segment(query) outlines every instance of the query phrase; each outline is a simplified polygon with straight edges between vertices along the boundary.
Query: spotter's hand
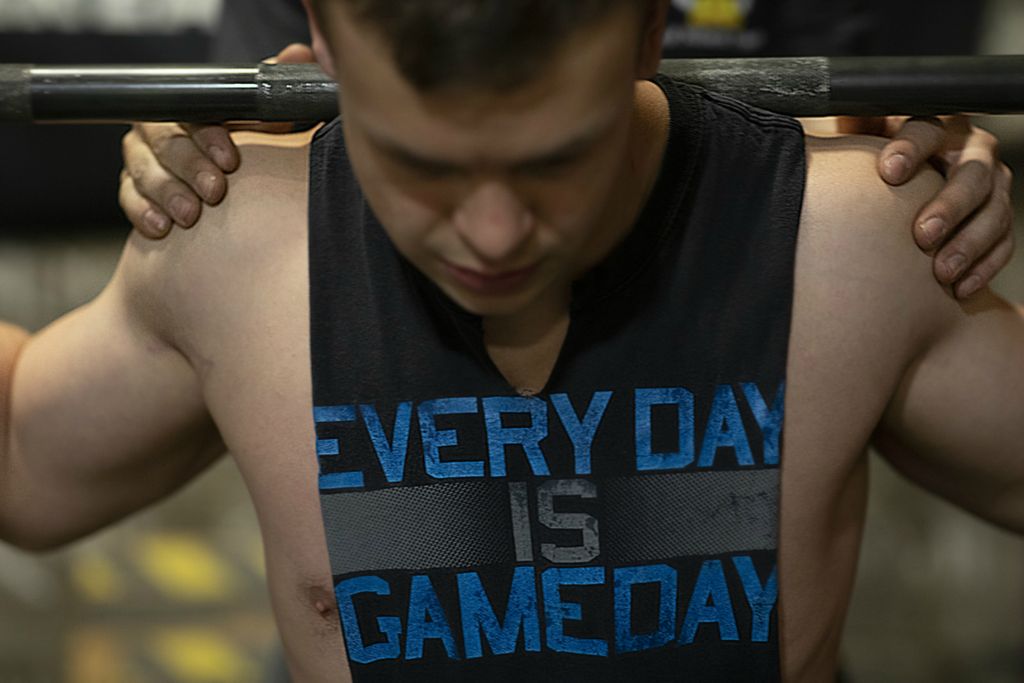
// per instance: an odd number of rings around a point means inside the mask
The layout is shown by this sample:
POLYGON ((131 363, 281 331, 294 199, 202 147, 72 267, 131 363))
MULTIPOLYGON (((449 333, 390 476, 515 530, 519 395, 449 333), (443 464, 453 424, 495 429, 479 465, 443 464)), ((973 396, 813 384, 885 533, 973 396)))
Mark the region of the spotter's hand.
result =
POLYGON ((889 117, 872 119, 842 118, 839 122, 839 132, 877 134, 891 139, 879 157, 879 172, 885 181, 893 185, 905 183, 926 163, 931 162, 946 178, 946 186, 918 213, 913 226, 915 240, 922 249, 934 253, 934 273, 939 283, 952 287, 957 298, 967 298, 986 286, 1009 262, 1013 253, 1013 205, 1011 199, 1012 171, 999 160, 999 142, 994 135, 973 125, 966 115, 934 118, 889 117))
MULTIPOLYGON (((204 205, 215 205, 222 201, 227 191, 227 176, 239 166, 239 154, 230 136, 230 130, 244 129, 275 133, 291 132, 294 125, 287 123, 231 126, 164 123, 138 123, 123 137, 122 146, 124 168, 121 172, 119 202, 132 225, 143 235, 155 239, 163 238, 175 224, 186 229, 196 225, 204 205)), ((315 61, 312 50, 307 46, 294 43, 267 62, 288 63, 306 63, 315 61)))

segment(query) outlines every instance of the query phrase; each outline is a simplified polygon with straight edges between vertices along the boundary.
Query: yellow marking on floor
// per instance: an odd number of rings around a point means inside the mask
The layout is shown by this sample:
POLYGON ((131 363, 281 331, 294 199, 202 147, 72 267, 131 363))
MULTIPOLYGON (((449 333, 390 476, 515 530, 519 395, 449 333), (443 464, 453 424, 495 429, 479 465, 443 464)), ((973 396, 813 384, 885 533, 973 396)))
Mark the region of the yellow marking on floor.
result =
POLYGON ((73 556, 70 565, 70 578, 77 594, 85 601, 96 604, 110 604, 123 598, 125 590, 123 573, 118 569, 108 556, 97 551, 85 551, 73 556))
POLYGON ((260 673, 256 664, 238 648, 216 631, 209 629, 192 628, 188 629, 163 629, 155 633, 149 640, 149 654, 174 680, 183 683, 248 683, 259 679, 260 673))
POLYGON ((233 587, 230 568, 218 558, 213 549, 197 537, 179 533, 160 533, 146 537, 139 542, 133 554, 133 559, 146 579, 171 599, 186 602, 210 602, 222 600, 230 595, 233 587))
POLYGON ((128 676, 125 668, 126 654, 119 645, 116 636, 108 631, 83 628, 72 633, 69 640, 65 665, 65 683, 93 683, 104 682, 114 683, 131 680, 128 676))

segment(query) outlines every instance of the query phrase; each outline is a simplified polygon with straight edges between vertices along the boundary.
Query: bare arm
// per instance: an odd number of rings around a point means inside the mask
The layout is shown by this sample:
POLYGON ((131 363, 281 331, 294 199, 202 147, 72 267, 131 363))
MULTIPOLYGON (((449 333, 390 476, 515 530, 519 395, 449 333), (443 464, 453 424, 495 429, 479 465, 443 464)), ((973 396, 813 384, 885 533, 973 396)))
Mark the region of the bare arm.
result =
POLYGON ((1024 316, 1021 311, 987 291, 955 314, 912 363, 886 413, 878 440, 887 458, 904 475, 954 503, 990 521, 1018 533, 1024 533, 1024 331, 1024 316))
POLYGON ((160 303, 157 261, 129 244, 110 283, 95 300, 60 319, 30 339, 12 332, 8 338, 17 343, 0 344, 1 364, 11 369, 0 402, 6 427, 0 449, 0 538, 28 549, 46 549, 87 534, 171 492, 210 464, 223 450, 218 434, 207 414, 196 373, 182 354, 169 342, 167 313, 160 303))
MULTIPOLYGON (((813 197, 807 204, 816 224, 831 224, 829 245, 814 256, 820 268, 824 263, 843 280, 857 274, 858 285, 832 314, 859 321, 873 333, 850 333, 873 346, 870 353, 858 355, 876 359, 858 373, 874 374, 879 366, 896 370, 877 379, 887 403, 879 413, 876 443, 899 470, 920 485, 993 522, 1024 532, 1024 360, 1024 315, 987 290, 968 302, 957 301, 950 290, 934 286, 927 257, 910 247, 899 227, 941 187, 941 179, 930 170, 902 188, 886 188, 875 179, 870 156, 885 143, 875 139, 847 138, 813 144, 811 157, 813 197)), ((980 210, 981 217, 1000 212, 1001 197, 993 197, 980 210)))

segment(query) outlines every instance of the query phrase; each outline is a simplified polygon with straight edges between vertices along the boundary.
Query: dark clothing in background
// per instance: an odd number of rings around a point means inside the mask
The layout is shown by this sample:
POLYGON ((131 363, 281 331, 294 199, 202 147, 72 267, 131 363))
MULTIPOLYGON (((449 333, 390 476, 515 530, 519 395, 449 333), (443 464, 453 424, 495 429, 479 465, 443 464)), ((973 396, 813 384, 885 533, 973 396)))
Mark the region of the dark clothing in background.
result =
POLYGON ((276 54, 288 44, 297 42, 307 44, 311 42, 306 15, 300 0, 224 0, 223 13, 216 33, 213 37, 210 56, 212 62, 256 62, 276 54))
MULTIPOLYGON (((984 3, 971 0, 741 0, 673 0, 665 50, 666 57, 741 57, 748 56, 974 54, 984 3)), ((212 50, 213 61, 257 61, 274 54, 291 42, 310 42, 308 28, 300 0, 225 0, 224 13, 212 50)))

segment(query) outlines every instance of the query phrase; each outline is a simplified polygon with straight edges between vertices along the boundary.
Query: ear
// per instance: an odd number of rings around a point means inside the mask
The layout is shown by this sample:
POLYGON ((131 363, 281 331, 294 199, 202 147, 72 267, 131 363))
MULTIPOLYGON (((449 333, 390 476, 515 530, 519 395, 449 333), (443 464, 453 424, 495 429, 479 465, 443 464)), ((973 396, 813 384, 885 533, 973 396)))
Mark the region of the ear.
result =
POLYGON ((653 78, 658 72, 662 58, 664 36, 667 24, 669 7, 671 0, 645 0, 646 9, 644 11, 640 50, 636 78, 640 80, 647 80, 653 78))
POLYGON ((310 0, 301 0, 306 12, 312 39, 312 48, 318 64, 325 73, 332 78, 336 79, 333 55, 324 34, 321 29, 316 12, 313 11, 310 4, 310 0))

